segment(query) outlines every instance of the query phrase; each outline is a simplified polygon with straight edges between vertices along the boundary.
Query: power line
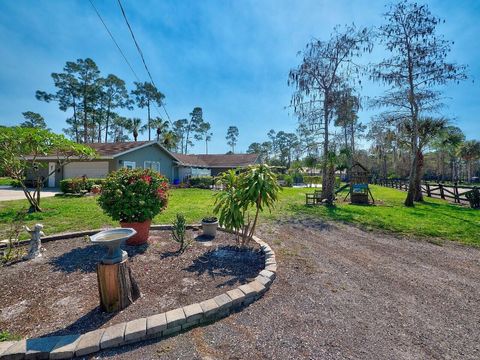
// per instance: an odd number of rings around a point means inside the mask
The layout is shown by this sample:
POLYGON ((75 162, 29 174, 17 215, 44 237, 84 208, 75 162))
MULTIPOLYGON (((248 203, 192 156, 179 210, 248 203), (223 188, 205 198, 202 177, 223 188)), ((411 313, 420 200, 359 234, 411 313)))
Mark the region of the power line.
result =
POLYGON ((92 1, 93 0, 89 0, 90 3, 100 20, 111 38, 115 44, 117 48, 121 54, 123 58, 129 67, 131 71, 137 80, 138 81, 140 82, 140 79, 134 70, 132 66, 126 57, 124 53, 120 47, 104 21, 96 7, 94 5, 92 1))
MULTIPOLYGON (((142 51, 137 41, 133 31, 127 18, 124 9, 120 0, 117 0, 123 16, 131 35, 133 40, 142 60, 144 66, 149 77, 151 82, 156 89, 157 87, 152 77, 149 69, 147 65, 142 51)), ((162 102, 161 106, 162 106, 169 121, 171 124, 171 120, 165 106, 162 102)), ((157 107, 155 103, 153 103, 154 106, 157 110, 159 112, 157 107)))

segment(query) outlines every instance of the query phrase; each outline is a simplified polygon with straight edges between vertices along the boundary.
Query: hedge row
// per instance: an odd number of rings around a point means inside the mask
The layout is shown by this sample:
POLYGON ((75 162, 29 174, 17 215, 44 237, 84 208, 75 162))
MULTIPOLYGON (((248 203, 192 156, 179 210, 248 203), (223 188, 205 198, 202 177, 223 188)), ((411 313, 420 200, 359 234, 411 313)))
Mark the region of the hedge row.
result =
POLYGON ((84 178, 80 177, 78 178, 74 178, 62 180, 60 182, 60 188, 63 193, 75 193, 90 192, 93 185, 102 185, 106 179, 94 178, 84 178))
POLYGON ((190 187, 204 189, 210 189, 214 182, 214 177, 210 176, 199 176, 197 177, 191 177, 188 182, 190 187))
POLYGON ((316 176, 304 175, 303 178, 305 184, 322 184, 322 176, 316 176))

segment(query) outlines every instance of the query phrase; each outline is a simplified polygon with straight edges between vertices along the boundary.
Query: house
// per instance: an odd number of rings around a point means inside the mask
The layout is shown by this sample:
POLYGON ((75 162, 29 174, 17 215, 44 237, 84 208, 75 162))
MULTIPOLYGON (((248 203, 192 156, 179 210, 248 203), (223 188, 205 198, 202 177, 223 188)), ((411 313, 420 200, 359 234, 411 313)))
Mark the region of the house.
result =
POLYGON ((139 141, 135 142, 101 143, 85 144, 96 150, 98 156, 94 159, 86 161, 73 161, 62 167, 58 166, 56 156, 46 156, 37 159, 45 164, 41 171, 46 179, 46 187, 58 187, 61 180, 65 179, 85 176, 89 178, 104 178, 111 172, 123 168, 150 168, 163 174, 172 182, 182 182, 190 177, 208 175, 216 176, 220 173, 229 169, 242 168, 259 162, 259 156, 255 154, 236 154, 226 155, 222 154, 202 155, 189 155, 172 153, 163 147, 160 143, 153 141, 139 141), (54 169, 57 170, 48 176, 54 169))

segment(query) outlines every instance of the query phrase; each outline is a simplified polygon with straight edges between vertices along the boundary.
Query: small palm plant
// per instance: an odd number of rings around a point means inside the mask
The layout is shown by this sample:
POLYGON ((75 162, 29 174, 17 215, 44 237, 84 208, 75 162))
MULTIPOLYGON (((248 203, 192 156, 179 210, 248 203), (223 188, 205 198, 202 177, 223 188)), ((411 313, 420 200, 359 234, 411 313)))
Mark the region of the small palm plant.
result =
POLYGON ((238 175, 232 170, 223 174, 220 178, 220 182, 224 185, 224 190, 220 192, 216 195, 216 201, 214 211, 219 217, 219 221, 220 225, 236 233, 237 244, 243 247, 247 246, 252 238, 258 222, 259 213, 266 208, 271 210, 278 198, 278 191, 281 189, 277 181, 276 176, 267 165, 255 165, 248 167, 245 171, 238 175), (252 220, 250 216, 253 209, 255 215, 252 220))

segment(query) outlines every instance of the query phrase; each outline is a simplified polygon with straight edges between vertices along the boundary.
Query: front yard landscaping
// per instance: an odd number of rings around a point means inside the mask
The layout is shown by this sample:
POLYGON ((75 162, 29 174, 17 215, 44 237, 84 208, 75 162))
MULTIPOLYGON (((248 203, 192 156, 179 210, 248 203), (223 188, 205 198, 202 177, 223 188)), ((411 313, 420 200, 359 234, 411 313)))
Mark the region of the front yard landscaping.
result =
MULTIPOLYGON (((278 220, 292 216, 309 216, 357 224, 367 228, 421 237, 433 237, 439 239, 458 241, 462 243, 476 246, 480 245, 480 211, 452 204, 442 200, 428 198, 424 203, 418 204, 413 208, 403 207, 405 193, 394 189, 377 186, 370 186, 377 204, 370 206, 351 205, 342 201, 346 193, 339 194, 337 205, 333 207, 318 206, 305 207, 305 193, 314 191, 307 188, 285 188, 279 194, 279 199, 272 213, 266 211, 260 215, 263 219, 278 220)), ((44 230, 47 235, 70 231, 119 226, 104 214, 96 202, 96 197, 68 198, 64 197, 44 198, 41 203, 46 212, 27 215, 27 223, 42 222, 45 226, 44 230)), ((169 193, 169 203, 167 209, 153 219, 153 224, 171 224, 176 213, 184 213, 187 223, 199 223, 202 218, 212 212, 214 199, 212 191, 199 189, 172 189, 169 193)), ((5 202, 0 202, 0 238, 5 238, 8 224, 18 210, 28 207, 25 199, 5 202)))

